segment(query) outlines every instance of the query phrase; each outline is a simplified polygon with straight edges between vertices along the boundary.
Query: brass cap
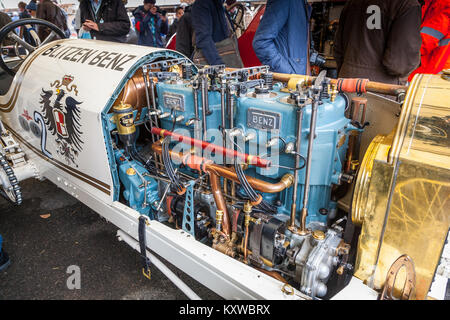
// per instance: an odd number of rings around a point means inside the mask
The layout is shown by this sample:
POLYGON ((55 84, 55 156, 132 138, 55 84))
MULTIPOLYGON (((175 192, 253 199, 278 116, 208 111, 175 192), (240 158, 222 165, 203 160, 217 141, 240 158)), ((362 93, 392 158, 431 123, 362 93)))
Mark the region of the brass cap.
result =
POLYGON ((312 234, 313 238, 317 240, 321 240, 325 239, 325 233, 323 231, 319 230, 314 230, 312 234))
POLYGON ((130 169, 127 169, 126 174, 131 176, 136 174, 136 170, 132 168, 128 168, 130 169))

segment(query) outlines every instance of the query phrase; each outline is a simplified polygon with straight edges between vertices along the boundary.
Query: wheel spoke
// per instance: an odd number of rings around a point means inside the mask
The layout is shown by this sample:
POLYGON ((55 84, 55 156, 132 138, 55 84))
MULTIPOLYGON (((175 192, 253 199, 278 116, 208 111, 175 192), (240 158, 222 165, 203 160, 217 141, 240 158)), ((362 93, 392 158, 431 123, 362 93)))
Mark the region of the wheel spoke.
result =
POLYGON ((29 44, 25 41, 19 37, 19 36, 12 32, 11 31, 8 35, 8 37, 20 44, 27 49, 30 53, 34 51, 35 51, 36 48, 29 44))
POLYGON ((52 32, 41 42, 40 46, 42 46, 48 43, 49 42, 50 42, 57 36, 55 32, 54 31, 50 31, 52 32))

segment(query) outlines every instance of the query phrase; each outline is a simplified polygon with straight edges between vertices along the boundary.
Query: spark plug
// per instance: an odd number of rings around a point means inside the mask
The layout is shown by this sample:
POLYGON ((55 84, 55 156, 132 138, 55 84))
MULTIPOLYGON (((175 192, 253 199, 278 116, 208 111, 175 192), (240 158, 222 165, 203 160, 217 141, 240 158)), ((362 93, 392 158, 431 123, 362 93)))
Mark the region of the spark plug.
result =
POLYGON ((157 109, 154 110, 149 112, 149 115, 153 116, 155 115, 159 116, 162 112, 161 110, 157 109))
POLYGON ((177 116, 175 119, 175 122, 179 122, 183 121, 185 117, 183 115, 179 115, 181 116, 177 116))
POLYGON ((198 119, 194 118, 192 118, 188 120, 185 124, 187 126, 193 126, 191 125, 195 124, 195 121, 198 119))
POLYGON ((166 118, 170 116, 170 113, 169 112, 165 112, 165 113, 160 114, 157 116, 161 119, 166 118))
POLYGON ((278 143, 276 142, 280 139, 278 137, 274 137, 270 139, 266 144, 266 146, 267 148, 275 146, 278 143))

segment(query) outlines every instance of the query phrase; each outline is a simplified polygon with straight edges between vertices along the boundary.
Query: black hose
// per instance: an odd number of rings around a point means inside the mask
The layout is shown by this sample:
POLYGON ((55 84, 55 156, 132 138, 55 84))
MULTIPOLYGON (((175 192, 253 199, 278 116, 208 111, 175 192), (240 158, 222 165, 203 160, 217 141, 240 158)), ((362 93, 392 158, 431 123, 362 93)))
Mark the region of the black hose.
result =
POLYGON ((183 192, 184 188, 177 175, 175 172, 172 161, 171 162, 169 150, 170 137, 167 137, 163 140, 162 145, 162 157, 165 168, 170 181, 171 181, 171 186, 175 191, 179 193, 183 192))
MULTIPOLYGON (((260 195, 258 195, 248 181, 243 171, 241 166, 238 163, 237 158, 235 158, 235 171, 240 183, 242 188, 243 188, 245 193, 249 196, 251 202, 255 202, 259 200, 260 195)), ((264 212, 272 214, 277 213, 277 208, 266 201, 262 200, 256 207, 258 209, 264 212)))

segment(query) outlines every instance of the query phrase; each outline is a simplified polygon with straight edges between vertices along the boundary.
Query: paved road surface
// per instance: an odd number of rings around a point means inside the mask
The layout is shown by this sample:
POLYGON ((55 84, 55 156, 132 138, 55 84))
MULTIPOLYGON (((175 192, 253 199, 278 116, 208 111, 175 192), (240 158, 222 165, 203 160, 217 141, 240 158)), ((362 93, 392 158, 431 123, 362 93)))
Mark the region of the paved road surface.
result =
MULTIPOLYGON (((187 299, 185 295, 177 288, 156 268, 152 267, 152 280, 148 280, 142 276, 139 254, 123 242, 116 240, 116 227, 48 181, 40 182, 31 179, 21 183, 24 201, 21 207, 13 206, 0 197, 0 232, 5 240, 4 245, 13 262, 8 269, 0 274, 0 299, 150 299, 154 300, 187 299), (66 285, 67 279, 70 275, 65 272, 70 265, 78 265, 81 270, 81 290, 69 290, 66 285), (40 216, 50 214, 47 219, 40 216)), ((220 297, 179 270, 170 265, 170 268, 179 276, 203 299, 220 299, 220 297)))

